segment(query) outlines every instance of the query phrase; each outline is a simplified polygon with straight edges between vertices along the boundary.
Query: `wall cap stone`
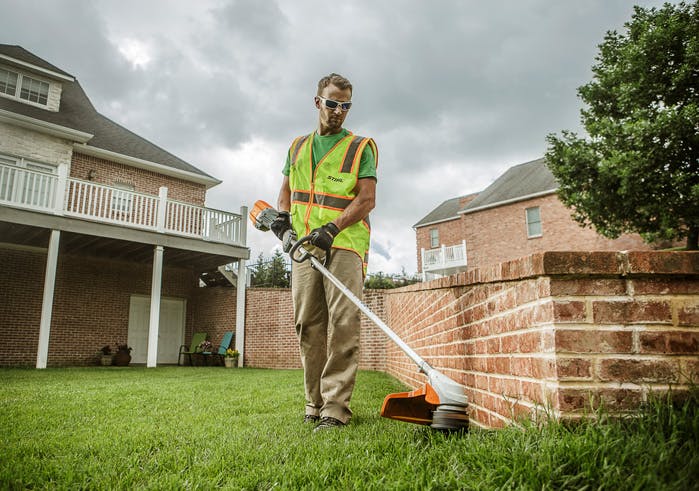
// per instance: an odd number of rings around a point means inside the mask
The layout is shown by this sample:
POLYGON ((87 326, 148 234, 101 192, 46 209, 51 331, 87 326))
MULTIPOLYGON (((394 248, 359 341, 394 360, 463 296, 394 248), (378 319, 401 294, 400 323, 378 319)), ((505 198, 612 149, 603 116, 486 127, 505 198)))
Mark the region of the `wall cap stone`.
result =
POLYGON ((524 279, 542 276, 589 277, 616 277, 623 278, 652 275, 679 276, 687 278, 699 278, 699 251, 548 251, 482 268, 475 268, 468 271, 422 283, 418 283, 388 291, 394 293, 439 289, 524 279))

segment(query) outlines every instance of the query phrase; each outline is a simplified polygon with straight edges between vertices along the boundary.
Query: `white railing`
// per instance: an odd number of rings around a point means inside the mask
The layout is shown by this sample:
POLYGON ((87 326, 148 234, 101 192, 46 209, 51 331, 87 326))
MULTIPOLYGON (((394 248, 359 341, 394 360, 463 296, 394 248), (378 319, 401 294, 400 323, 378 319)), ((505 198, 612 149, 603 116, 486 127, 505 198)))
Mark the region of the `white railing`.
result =
POLYGON ((442 247, 428 250, 421 249, 422 263, 422 267, 423 271, 445 270, 452 268, 465 267, 467 264, 466 247, 465 240, 460 244, 449 246, 442 245, 442 247))
POLYGON ((157 224, 157 214, 159 203, 159 197, 111 187, 74 179, 68 179, 65 206, 63 210, 65 214, 98 221, 130 226, 139 228, 154 229, 157 224))
POLYGON ((158 196, 135 192, 77 179, 63 177, 0 163, 0 205, 7 205, 101 222, 238 245, 245 246, 245 209, 241 209, 241 215, 167 199, 167 188, 161 188, 158 196))
POLYGON ((10 165, 0 164, 0 204, 13 204, 43 210, 52 210, 55 206, 56 190, 58 177, 52 174, 30 170, 10 165))

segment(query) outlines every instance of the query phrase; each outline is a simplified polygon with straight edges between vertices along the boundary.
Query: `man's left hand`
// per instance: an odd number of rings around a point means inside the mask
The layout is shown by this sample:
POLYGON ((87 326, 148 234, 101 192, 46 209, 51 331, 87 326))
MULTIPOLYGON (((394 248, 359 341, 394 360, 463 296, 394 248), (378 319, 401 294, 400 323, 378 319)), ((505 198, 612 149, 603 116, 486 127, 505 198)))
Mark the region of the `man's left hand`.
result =
POLYGON ((320 227, 312 230, 310 234, 310 243, 315 246, 325 251, 329 251, 335 238, 340 232, 339 228, 334 223, 330 222, 320 227))

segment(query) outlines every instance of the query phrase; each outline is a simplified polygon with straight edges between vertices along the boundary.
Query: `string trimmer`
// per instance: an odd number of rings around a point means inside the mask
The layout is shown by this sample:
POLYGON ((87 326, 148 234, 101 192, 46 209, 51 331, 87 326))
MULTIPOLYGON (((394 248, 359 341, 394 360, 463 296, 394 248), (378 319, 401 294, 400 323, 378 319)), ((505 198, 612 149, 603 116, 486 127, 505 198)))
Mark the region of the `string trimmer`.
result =
MULTIPOLYGON (((381 410, 381 416, 406 422, 427 425, 434 429, 445 431, 467 430, 469 423, 467 408, 467 397, 462 386, 431 366, 411 348, 326 268, 330 254, 326 253, 323 262, 307 250, 303 245, 311 242, 314 236, 308 235, 297 240, 290 249, 289 253, 292 260, 299 263, 309 259, 313 267, 329 280, 346 296, 398 346, 418 367, 428 378, 428 382, 425 386, 410 392, 390 394, 385 397, 381 410)), ((278 216, 277 210, 263 200, 258 200, 248 215, 257 230, 268 231, 272 223, 278 216)))

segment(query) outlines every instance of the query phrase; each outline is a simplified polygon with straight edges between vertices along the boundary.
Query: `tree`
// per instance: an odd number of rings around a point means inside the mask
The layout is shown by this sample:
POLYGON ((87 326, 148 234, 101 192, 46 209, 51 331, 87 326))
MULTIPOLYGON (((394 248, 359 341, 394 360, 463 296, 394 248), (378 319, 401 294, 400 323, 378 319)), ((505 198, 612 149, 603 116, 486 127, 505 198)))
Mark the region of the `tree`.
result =
POLYGON ((288 288, 290 286, 291 278, 290 272, 287 267, 287 264, 282 253, 277 249, 271 259, 266 259, 263 253, 260 253, 255 264, 251 267, 252 273, 251 286, 256 287, 288 288))
POLYGON ((581 110, 581 120, 589 136, 581 139, 573 132, 563 130, 561 138, 553 134, 547 136, 548 146, 546 157, 549 167, 559 183, 559 197, 564 204, 573 209, 573 218, 584 226, 592 226, 605 237, 615 238, 625 232, 638 232, 646 241, 687 239, 687 249, 697 249, 699 238, 699 2, 688 5, 683 2, 676 5, 666 4, 660 9, 634 7, 634 13, 624 33, 608 32, 599 48, 592 81, 577 90, 586 107, 581 110))
POLYGON ((286 262, 282 253, 278 250, 276 250, 269 265, 268 273, 269 277, 270 286, 278 288, 288 288, 290 285, 290 273, 287 269, 286 262))
POLYGON ((268 269, 263 253, 261 252, 259 255, 255 264, 252 268, 253 269, 251 281, 251 285, 254 287, 258 287, 267 286, 269 274, 268 269))
POLYGON ((419 282, 417 275, 409 276, 403 267, 400 275, 388 275, 381 272, 370 274, 365 278, 364 287, 368 289, 393 289, 419 282))

